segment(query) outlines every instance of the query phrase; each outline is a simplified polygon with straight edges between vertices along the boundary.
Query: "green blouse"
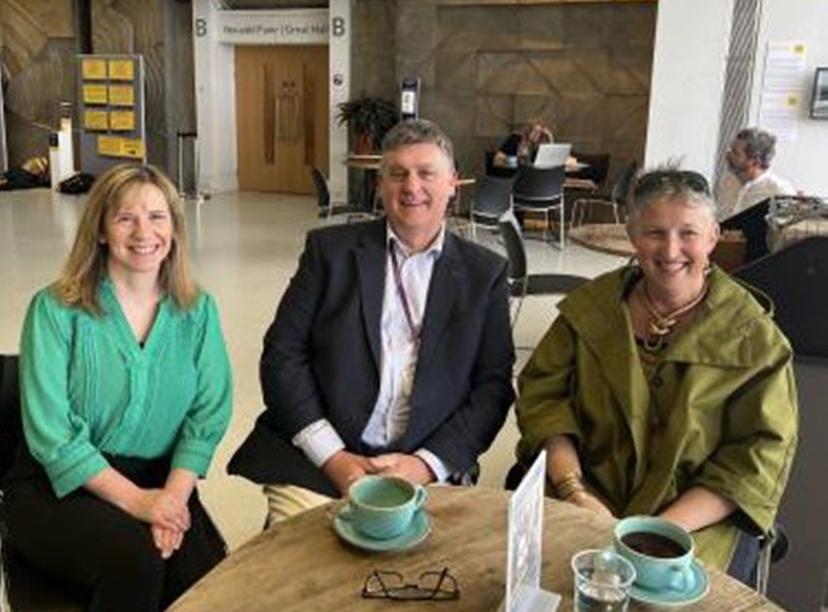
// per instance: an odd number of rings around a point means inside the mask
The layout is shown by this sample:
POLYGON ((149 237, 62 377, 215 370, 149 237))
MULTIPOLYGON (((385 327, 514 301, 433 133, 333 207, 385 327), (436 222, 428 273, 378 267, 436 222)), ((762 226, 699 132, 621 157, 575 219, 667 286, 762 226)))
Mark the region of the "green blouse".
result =
POLYGON ((101 316, 95 316, 79 308, 66 306, 47 287, 35 295, 28 309, 21 338, 20 375, 24 434, 33 457, 44 467, 58 498, 69 494, 109 465, 102 453, 147 459, 170 455, 173 468, 182 468, 204 476, 231 417, 232 387, 230 368, 215 301, 203 292, 191 309, 182 312, 168 296, 161 301, 144 348, 138 343, 116 297, 112 283, 104 279, 100 289, 101 316))

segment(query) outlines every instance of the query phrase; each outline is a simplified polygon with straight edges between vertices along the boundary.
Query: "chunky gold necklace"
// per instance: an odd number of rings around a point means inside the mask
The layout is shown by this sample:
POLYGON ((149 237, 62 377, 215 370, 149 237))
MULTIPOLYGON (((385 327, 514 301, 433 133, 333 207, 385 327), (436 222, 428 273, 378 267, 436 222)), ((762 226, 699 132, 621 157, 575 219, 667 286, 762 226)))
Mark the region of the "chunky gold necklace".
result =
POLYGON ((686 304, 666 314, 660 313, 653 303, 648 291, 646 279, 643 279, 643 302, 651 317, 647 327, 647 334, 643 341, 644 348, 649 352, 654 353, 660 351, 664 346, 666 337, 670 334, 682 315, 686 314, 705 299, 708 289, 708 281, 705 281, 699 294, 686 304))

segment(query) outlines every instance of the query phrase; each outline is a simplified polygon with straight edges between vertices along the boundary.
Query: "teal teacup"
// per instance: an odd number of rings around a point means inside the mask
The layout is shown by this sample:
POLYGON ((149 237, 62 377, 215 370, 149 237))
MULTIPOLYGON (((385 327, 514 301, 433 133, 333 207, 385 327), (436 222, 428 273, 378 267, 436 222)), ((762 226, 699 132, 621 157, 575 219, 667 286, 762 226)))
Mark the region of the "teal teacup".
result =
POLYGON ((357 531, 371 538, 383 540, 393 538, 403 533, 409 527, 416 511, 422 507, 427 498, 426 490, 421 486, 412 484, 401 478, 371 475, 363 477, 351 485, 348 492, 348 505, 339 513, 339 518, 349 522, 357 531))
POLYGON ((614 545, 619 554, 629 560, 636 570, 635 585, 651 591, 672 591, 683 592, 695 587, 695 576, 692 570, 692 564, 694 556, 694 543, 690 534, 678 525, 657 517, 643 516, 632 516, 619 521, 614 531, 614 545))

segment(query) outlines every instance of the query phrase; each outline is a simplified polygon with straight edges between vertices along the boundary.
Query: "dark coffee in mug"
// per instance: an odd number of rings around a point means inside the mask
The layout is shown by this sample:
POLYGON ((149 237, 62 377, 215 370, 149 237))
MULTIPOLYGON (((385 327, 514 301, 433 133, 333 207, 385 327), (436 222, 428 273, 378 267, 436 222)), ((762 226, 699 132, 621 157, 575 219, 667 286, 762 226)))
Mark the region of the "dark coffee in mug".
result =
POLYGON ((622 536, 621 541, 630 548, 642 554, 659 558, 672 558, 684 556, 688 551, 681 544, 666 536, 657 533, 642 531, 632 532, 622 536))

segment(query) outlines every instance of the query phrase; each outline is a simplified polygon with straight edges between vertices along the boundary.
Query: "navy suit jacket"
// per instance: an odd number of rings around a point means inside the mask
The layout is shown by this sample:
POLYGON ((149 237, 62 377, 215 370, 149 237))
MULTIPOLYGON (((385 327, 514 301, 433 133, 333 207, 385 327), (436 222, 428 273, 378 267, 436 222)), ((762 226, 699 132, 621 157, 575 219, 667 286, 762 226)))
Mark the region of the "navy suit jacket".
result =
POLYGON ((369 456, 393 451, 410 453, 424 447, 459 472, 470 469, 495 438, 514 399, 512 376, 514 354, 509 317, 506 261, 494 253, 447 232, 443 250, 435 264, 428 292, 415 377, 410 398, 410 419, 406 434, 387 448, 366 448, 360 439, 374 408, 379 389, 381 356, 380 324, 385 278, 386 252, 386 220, 311 230, 297 271, 283 297, 266 337, 259 370, 266 408, 253 431, 234 456, 227 470, 263 484, 291 483, 332 495, 339 495, 330 480, 290 443, 293 436, 313 422, 326 417, 351 451, 369 456))

